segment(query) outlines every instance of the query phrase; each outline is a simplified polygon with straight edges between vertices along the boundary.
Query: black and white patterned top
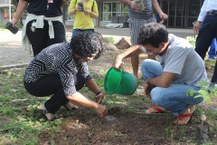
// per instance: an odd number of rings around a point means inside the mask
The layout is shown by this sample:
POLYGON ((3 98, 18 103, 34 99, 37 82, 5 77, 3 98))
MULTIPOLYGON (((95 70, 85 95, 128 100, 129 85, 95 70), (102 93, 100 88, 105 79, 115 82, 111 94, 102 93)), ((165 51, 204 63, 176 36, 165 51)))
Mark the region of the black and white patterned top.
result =
POLYGON ((43 50, 37 55, 35 57, 30 63, 27 67, 24 77, 24 82, 29 83, 34 82, 47 75, 52 74, 58 74, 60 77, 66 97, 76 92, 75 84, 75 80, 76 74, 80 74, 84 77, 86 81, 92 79, 90 75, 90 74, 87 63, 74 60, 72 56, 72 49, 69 44, 70 43, 59 43, 51 45, 43 50))

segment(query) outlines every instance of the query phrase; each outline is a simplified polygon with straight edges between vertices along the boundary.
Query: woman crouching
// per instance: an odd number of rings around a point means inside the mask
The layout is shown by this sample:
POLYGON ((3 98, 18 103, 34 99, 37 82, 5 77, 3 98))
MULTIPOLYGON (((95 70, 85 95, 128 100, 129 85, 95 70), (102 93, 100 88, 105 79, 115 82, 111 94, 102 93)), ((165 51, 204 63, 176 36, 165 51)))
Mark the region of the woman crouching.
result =
POLYGON ((82 106, 89 108, 94 108, 101 117, 104 117, 106 114, 106 107, 100 104, 104 96, 104 94, 97 85, 95 81, 91 77, 87 63, 89 60, 96 59, 100 56, 103 50, 102 43, 100 39, 96 33, 90 32, 84 32, 77 36, 78 37, 73 37, 70 43, 66 43, 68 42, 54 44, 48 47, 43 50, 37 55, 34 58, 27 67, 24 77, 24 85, 26 90, 32 95, 39 97, 47 96, 52 95, 49 100, 46 101, 43 106, 43 111, 45 115, 48 120, 54 120, 53 114, 55 114, 59 109, 62 105, 68 109, 76 109, 75 105, 82 106), (96 98, 97 102, 92 101, 77 91, 85 85, 94 93, 96 94, 96 98))

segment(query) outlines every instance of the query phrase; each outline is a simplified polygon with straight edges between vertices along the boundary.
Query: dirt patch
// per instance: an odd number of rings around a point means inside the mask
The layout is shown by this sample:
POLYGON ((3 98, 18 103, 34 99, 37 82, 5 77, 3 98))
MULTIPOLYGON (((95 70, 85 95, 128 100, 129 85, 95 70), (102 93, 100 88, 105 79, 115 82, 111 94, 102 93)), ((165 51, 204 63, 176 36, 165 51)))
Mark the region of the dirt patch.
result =
MULTIPOLYGON (((60 129, 55 135, 49 131, 40 135, 40 144, 52 144, 53 141, 56 144, 73 145, 71 144, 80 145, 160 145, 189 144, 195 144, 197 141, 196 133, 199 118, 194 116, 188 125, 184 126, 180 126, 174 125, 175 119, 173 115, 169 113, 165 113, 148 115, 143 112, 150 106, 150 101, 141 100, 132 105, 138 111, 132 111, 127 105, 123 106, 118 106, 108 107, 108 117, 104 118, 99 118, 95 112, 89 109, 81 108, 65 117, 60 129)), ((123 50, 118 50, 106 49, 104 53, 100 58, 89 63, 90 71, 98 74, 96 77, 103 77, 108 69, 112 66, 112 63, 115 56, 123 50)), ((130 63, 130 59, 127 59, 124 65, 126 70, 131 71, 130 63)), ((139 87, 133 97, 135 97, 143 94, 143 90, 142 87, 139 87)), ((61 111, 57 113, 61 114, 61 111)))
POLYGON ((73 117, 67 118, 62 125, 62 127, 59 132, 57 132, 58 136, 52 136, 49 133, 41 135, 42 140, 41 141, 42 144, 52 138, 57 144, 83 144, 87 145, 91 144, 98 145, 115 145, 119 144, 124 145, 139 145, 143 144, 152 145, 159 144, 157 145, 164 144, 172 144, 171 140, 167 137, 164 129, 171 125, 167 120, 171 120, 171 116, 167 114, 162 116, 147 116, 143 114, 137 114, 126 111, 120 108, 114 108, 111 110, 109 110, 109 115, 113 116, 114 120, 108 120, 104 118, 98 118, 95 113, 86 110, 80 110, 73 115, 73 117))

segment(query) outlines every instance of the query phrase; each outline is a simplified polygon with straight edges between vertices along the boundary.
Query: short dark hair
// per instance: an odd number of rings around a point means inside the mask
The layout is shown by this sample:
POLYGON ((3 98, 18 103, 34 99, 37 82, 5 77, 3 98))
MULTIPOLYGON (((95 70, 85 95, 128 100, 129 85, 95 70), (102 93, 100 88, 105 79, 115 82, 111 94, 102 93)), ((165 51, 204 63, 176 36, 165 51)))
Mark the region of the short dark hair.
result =
POLYGON ((167 31, 165 26, 159 23, 146 23, 148 24, 143 25, 140 30, 138 36, 138 44, 144 45, 149 44, 153 46, 154 47, 158 48, 160 44, 160 43, 165 42, 169 41, 168 40, 168 31, 167 31))
POLYGON ((97 33, 93 32, 83 32, 73 37, 72 38, 70 44, 72 48, 73 52, 74 53, 82 57, 88 57, 95 53, 97 53, 97 55, 93 58, 97 59, 100 56, 103 51, 103 46, 101 41, 97 33))

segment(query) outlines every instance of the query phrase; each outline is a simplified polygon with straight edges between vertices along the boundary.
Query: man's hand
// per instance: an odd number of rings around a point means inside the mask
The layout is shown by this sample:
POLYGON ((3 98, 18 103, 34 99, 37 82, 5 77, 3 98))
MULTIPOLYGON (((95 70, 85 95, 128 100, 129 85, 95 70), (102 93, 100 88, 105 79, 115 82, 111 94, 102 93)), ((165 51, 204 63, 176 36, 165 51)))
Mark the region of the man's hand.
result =
POLYGON ((153 86, 147 83, 145 83, 144 86, 144 90, 145 96, 146 96, 151 99, 150 93, 153 88, 153 86))
POLYGON ((123 63, 121 57, 118 55, 117 55, 114 60, 112 66, 114 69, 119 71, 121 66, 123 63))
POLYGON ((199 33, 199 29, 202 24, 202 22, 196 21, 194 25, 193 26, 193 31, 196 35, 197 34, 199 33))
POLYGON ((132 1, 130 5, 131 8, 136 10, 140 9, 140 4, 136 3, 133 1, 132 1))
POLYGON ((11 22, 13 25, 14 26, 18 23, 19 19, 13 18, 11 22))
POLYGON ((164 20, 168 19, 168 15, 163 12, 162 11, 159 15, 160 19, 164 21, 164 20))

